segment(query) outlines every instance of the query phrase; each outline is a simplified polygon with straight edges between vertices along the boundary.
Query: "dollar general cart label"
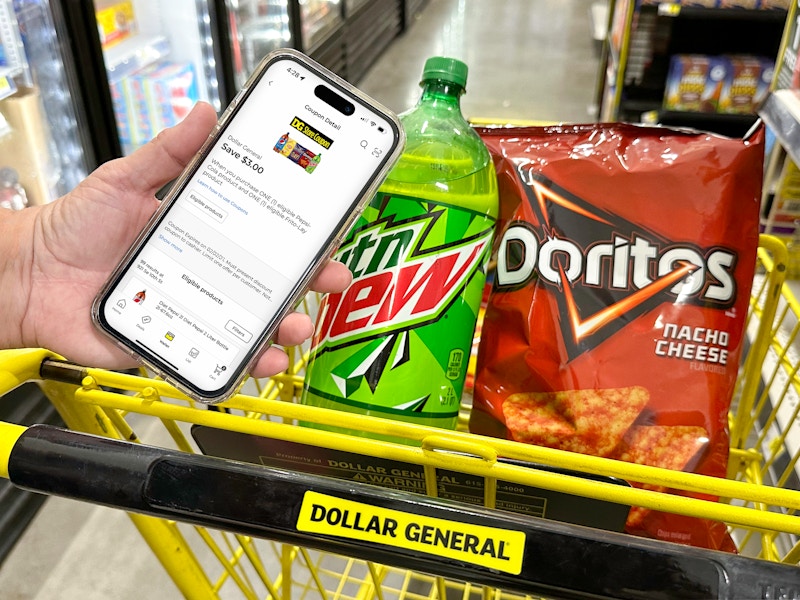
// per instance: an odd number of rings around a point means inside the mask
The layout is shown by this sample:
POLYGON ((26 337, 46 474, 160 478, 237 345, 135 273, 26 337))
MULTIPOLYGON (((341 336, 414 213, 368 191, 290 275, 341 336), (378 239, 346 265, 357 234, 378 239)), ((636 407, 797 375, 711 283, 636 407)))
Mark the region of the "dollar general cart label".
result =
POLYGON ((524 532, 465 523, 403 512, 330 496, 306 490, 297 523, 297 530, 305 532, 358 540, 406 549, 426 554, 445 557, 516 575, 520 573, 526 537, 524 532))

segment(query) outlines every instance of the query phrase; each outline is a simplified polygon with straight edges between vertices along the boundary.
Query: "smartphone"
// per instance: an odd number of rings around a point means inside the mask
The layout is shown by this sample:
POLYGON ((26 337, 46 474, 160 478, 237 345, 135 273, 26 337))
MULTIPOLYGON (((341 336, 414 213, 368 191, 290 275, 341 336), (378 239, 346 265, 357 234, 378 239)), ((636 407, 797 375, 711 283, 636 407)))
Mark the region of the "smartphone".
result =
POLYGON ((276 334, 279 323, 304 295, 313 277, 328 260, 402 152, 404 136, 397 116, 297 50, 284 49, 268 54, 222 116, 208 140, 172 186, 156 213, 96 297, 91 314, 96 326, 130 354, 192 398, 213 404, 231 397, 276 334))

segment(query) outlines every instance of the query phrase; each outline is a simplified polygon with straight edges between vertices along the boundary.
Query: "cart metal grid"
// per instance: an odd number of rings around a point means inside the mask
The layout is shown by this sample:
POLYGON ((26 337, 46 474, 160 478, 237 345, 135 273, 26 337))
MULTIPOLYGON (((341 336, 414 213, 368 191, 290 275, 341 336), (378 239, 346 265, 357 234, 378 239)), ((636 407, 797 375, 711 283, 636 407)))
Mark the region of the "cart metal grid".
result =
POLYGON ((188 598, 407 598, 663 598, 800 598, 800 527, 797 464, 800 453, 796 421, 800 381, 795 338, 800 328, 800 306, 784 282, 787 254, 779 239, 762 235, 748 321, 749 343, 730 420, 732 449, 728 479, 711 478, 472 435, 308 407, 295 402, 301 390, 305 351, 291 348, 291 371, 268 380, 247 382, 253 394, 241 394, 214 408, 195 404, 161 380, 68 364, 44 349, 0 351, 0 394, 27 382, 37 381, 71 431, 44 426, 0 425, 0 474, 23 488, 125 509, 182 594, 188 598), (727 522, 742 555, 703 550, 494 510, 498 480, 590 498, 727 522), (422 466, 424 495, 199 455, 188 428, 199 425, 422 466), (456 551, 322 525, 311 525, 314 503, 341 510, 346 506, 384 520, 485 533, 483 554, 456 551), (483 508, 437 499, 437 469, 483 477, 483 508), (498 457, 722 497, 717 502, 628 487, 512 464, 498 457), (303 421, 406 439, 410 446, 298 426, 303 421))

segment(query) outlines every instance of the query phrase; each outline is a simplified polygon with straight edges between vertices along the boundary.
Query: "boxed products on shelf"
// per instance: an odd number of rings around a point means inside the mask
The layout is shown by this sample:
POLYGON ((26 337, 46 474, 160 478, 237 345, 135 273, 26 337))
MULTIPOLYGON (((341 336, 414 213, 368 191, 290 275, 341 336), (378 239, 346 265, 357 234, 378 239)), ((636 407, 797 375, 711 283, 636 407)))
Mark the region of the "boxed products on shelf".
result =
POLYGON ((145 80, 156 67, 151 67, 134 76, 127 77, 122 80, 127 96, 130 100, 131 110, 129 117, 131 120, 131 128, 135 133, 135 145, 140 145, 151 139, 156 132, 147 104, 146 99, 145 80))
POLYGON ((134 34, 137 30, 137 26, 132 2, 128 1, 121 2, 101 2, 99 9, 95 12, 102 47, 104 50, 111 47, 134 34))
POLYGON ((728 67, 727 74, 720 98, 718 112, 740 114, 752 114, 765 97, 768 92, 774 72, 774 61, 765 58, 744 55, 725 57, 728 67))
POLYGON ((123 148, 127 151, 132 149, 132 133, 130 125, 132 121, 132 115, 129 111, 129 104, 125 98, 124 80, 110 82, 109 87, 120 142, 123 148))
POLYGON ((186 116, 191 108, 199 99, 196 75, 192 63, 167 63, 153 71, 148 73, 142 78, 153 126, 156 132, 176 124, 186 116))
MULTIPOLYGON (((695 80, 694 98, 689 101, 689 107, 680 106, 675 89, 667 90, 667 77, 673 57, 684 56, 728 57, 733 56, 768 57, 768 67, 762 70, 762 77, 771 76, 787 19, 786 3, 763 0, 702 2, 653 0, 619 1, 614 4, 613 16, 610 21, 607 42, 608 55, 598 76, 603 80, 602 92, 599 97, 601 120, 638 122, 650 114, 685 112, 702 113, 697 117, 686 115, 697 126, 701 121, 707 127, 719 127, 719 133, 732 133, 726 124, 742 121, 736 117, 715 118, 707 116, 721 111, 717 98, 723 89, 710 85, 707 99, 695 88, 699 85, 695 80), (702 101, 702 109, 695 108, 702 101)), ((739 96, 736 102, 727 104, 726 112, 752 113, 750 100, 739 96)), ((671 124, 676 125, 682 116, 671 114, 671 124)), ((735 136, 745 132, 735 130, 735 136)), ((791 79, 782 73, 782 79, 791 79)), ((673 88, 679 84, 673 80, 673 88)))
POLYGON ((713 57, 702 55, 676 55, 672 57, 665 90, 664 107, 671 110, 710 112, 716 112, 718 108, 720 97, 728 69, 726 62, 717 57, 713 57))
POLYGON ((176 124, 182 120, 199 98, 196 75, 192 64, 167 62, 154 65, 132 75, 111 83, 110 87, 120 140, 126 153, 147 142, 161 130, 176 124))
POLYGON ((666 84, 663 106, 667 110, 705 112, 714 112, 732 114, 752 114, 766 96, 774 73, 774 61, 766 58, 750 55, 737 55, 711 56, 696 54, 680 54, 672 56, 666 84))

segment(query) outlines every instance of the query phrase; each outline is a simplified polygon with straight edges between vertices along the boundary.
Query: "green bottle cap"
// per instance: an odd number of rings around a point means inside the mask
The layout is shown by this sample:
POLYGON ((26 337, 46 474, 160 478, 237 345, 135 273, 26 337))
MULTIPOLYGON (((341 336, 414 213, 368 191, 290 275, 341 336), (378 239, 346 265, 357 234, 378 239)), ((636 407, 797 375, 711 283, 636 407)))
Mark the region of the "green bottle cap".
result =
POLYGON ((425 63, 422 76, 422 82, 434 79, 438 79, 458 85, 465 89, 467 80, 468 68, 464 62, 456 59, 443 57, 430 57, 425 63))

